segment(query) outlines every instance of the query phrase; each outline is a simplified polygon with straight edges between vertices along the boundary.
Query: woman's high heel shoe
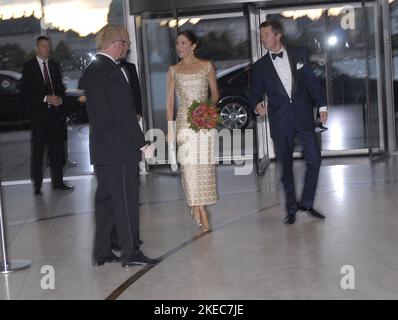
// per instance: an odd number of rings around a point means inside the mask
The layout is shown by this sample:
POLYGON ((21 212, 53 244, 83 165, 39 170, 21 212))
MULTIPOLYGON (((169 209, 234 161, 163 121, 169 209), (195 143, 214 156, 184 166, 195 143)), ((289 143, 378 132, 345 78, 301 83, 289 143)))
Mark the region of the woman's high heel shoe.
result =
POLYGON ((202 223, 201 225, 200 219, 196 218, 194 214, 194 208, 191 208, 191 216, 193 221, 201 228, 202 228, 202 223))
POLYGON ((208 226, 201 226, 201 233, 207 233, 211 231, 210 225, 206 225, 208 226))

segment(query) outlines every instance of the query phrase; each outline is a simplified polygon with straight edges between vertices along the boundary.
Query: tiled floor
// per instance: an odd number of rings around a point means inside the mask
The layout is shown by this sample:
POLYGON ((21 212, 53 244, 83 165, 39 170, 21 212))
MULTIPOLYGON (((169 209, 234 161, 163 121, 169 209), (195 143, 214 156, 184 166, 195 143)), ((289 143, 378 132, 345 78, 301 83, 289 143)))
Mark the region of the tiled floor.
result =
MULTIPOLYGON (((69 182, 77 186, 73 192, 52 191, 48 182, 44 185, 42 198, 34 197, 29 184, 3 186, 3 193, 7 228, 8 252, 11 259, 26 259, 32 262, 30 268, 6 275, 0 274, 0 299, 104 299, 108 297, 122 299, 398 299, 398 155, 393 155, 386 161, 371 165, 365 157, 324 159, 320 175, 316 205, 327 217, 324 222, 299 212, 296 224, 289 226, 281 224, 284 214, 283 199, 274 162, 262 178, 253 174, 242 176, 234 175, 235 166, 218 166, 219 204, 209 207, 213 231, 203 237, 192 222, 183 196, 179 177, 170 173, 166 168, 156 170, 141 177, 141 236, 144 243, 142 249, 149 257, 162 257, 162 261, 152 269, 133 268, 125 269, 118 263, 95 267, 90 263, 94 228, 93 203, 96 182, 92 176, 85 176, 69 182), (343 275, 340 270, 346 264, 355 268, 355 290, 343 290, 340 285, 343 275), (55 271, 55 289, 41 289, 41 268, 46 265, 53 266, 55 271)), ((295 161, 297 189, 301 190, 304 165, 302 161, 295 161)))

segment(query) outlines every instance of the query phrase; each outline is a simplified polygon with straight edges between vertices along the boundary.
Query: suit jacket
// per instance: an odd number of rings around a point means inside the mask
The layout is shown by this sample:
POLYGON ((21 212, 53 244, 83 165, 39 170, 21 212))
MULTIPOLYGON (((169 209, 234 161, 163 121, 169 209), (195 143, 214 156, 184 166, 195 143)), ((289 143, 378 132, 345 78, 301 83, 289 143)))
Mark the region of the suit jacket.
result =
POLYGON ((127 72, 128 78, 129 76, 129 81, 133 96, 136 114, 142 116, 142 103, 141 90, 138 76, 137 71, 135 64, 129 62, 123 59, 120 62, 127 72))
POLYGON ((86 105, 89 121, 90 131, 90 149, 91 163, 95 165, 131 164, 137 162, 140 158, 141 153, 140 149, 146 144, 143 133, 139 126, 136 115, 134 104, 134 99, 128 83, 120 68, 113 61, 107 57, 102 55, 97 55, 95 60, 86 68, 82 78, 82 86, 85 92, 87 98, 86 105))
POLYGON ((291 97, 290 99, 281 81, 273 64, 269 53, 257 61, 252 67, 251 100, 253 110, 257 104, 263 100, 265 93, 268 98, 268 113, 271 133, 271 137, 274 139, 293 135, 296 128, 307 130, 314 130, 314 124, 313 103, 318 108, 326 105, 326 101, 325 89, 319 80, 315 75, 311 67, 308 54, 305 49, 298 48, 294 49, 287 49, 292 75, 292 88, 291 97))
MULTIPOLYGON (((45 96, 49 94, 47 91, 47 87, 38 62, 36 56, 23 65, 22 94, 27 111, 28 118, 32 124, 44 124, 48 121, 50 113, 57 115, 61 121, 63 120, 65 111, 63 106, 48 108, 48 104, 43 101, 45 96)), ((48 63, 48 70, 51 78, 54 94, 64 99, 65 92, 65 88, 63 84, 60 69, 57 63, 49 58, 48 63)))

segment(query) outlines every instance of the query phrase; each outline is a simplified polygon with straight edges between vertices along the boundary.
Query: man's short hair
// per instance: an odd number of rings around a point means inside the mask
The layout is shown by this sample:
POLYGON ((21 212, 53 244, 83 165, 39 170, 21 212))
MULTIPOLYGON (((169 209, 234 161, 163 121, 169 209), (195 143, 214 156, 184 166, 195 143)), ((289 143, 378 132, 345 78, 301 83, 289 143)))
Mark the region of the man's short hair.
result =
POLYGON ((265 21, 261 23, 259 27, 260 29, 262 28, 271 27, 271 30, 276 34, 281 34, 281 43, 285 42, 284 41, 284 33, 282 24, 279 21, 275 20, 268 20, 270 21, 265 21))
POLYGON ((36 45, 38 45, 40 41, 46 40, 44 41, 49 41, 51 40, 47 37, 42 35, 36 38, 36 45))
POLYGON ((105 26, 97 33, 96 38, 96 49, 98 50, 102 50, 108 48, 114 41, 119 40, 123 40, 124 32, 125 28, 123 26, 113 25, 109 25, 109 24, 105 26))

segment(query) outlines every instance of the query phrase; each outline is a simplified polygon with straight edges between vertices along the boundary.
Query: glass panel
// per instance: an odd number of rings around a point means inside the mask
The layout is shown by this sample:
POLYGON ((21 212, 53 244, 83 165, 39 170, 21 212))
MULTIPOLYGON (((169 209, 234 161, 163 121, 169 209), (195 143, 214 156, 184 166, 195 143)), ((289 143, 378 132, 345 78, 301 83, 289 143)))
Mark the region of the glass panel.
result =
POLYGON ((395 128, 397 143, 397 149, 398 147, 398 0, 391 0, 390 3, 390 10, 391 32, 391 37, 393 61, 393 67, 394 89, 394 102, 395 124, 395 128))
MULTIPOLYGON (((267 19, 278 19, 283 25, 285 30, 287 47, 304 46, 308 49, 314 72, 327 89, 329 116, 327 124, 328 129, 318 136, 321 143, 322 150, 329 150, 333 151, 365 148, 369 147, 368 138, 368 125, 366 115, 366 87, 367 68, 369 68, 369 92, 371 109, 372 146, 380 147, 379 124, 379 85, 377 76, 379 71, 379 57, 377 52, 374 19, 375 15, 374 8, 370 7, 366 9, 366 17, 363 7, 350 7, 349 12, 343 6, 329 7, 313 9, 288 10, 267 14, 267 19)), ((316 117, 316 110, 313 111, 316 117)))
POLYGON ((0 129, 1 133, 0 138, 0 167, 2 168, 1 177, 2 181, 20 179, 26 179, 30 177, 29 166, 30 160, 30 139, 29 124, 24 104, 22 103, 20 88, 21 88, 22 70, 23 63, 28 59, 34 56, 34 52, 35 38, 41 34, 40 19, 42 14, 40 0, 32 1, 28 4, 14 4, 8 1, 0 6, 0 129))
MULTIPOLYGON (((79 95, 77 89, 79 85, 79 80, 85 67, 91 60, 96 51, 95 44, 95 36, 99 29, 109 22, 116 24, 124 24, 124 11, 123 0, 106 0, 102 1, 90 0, 78 1, 66 0, 62 1, 54 0, 44 0, 44 21, 42 17, 41 0, 21 5, 16 2, 11 2, 7 5, 1 5, 0 10, 0 127, 2 131, 0 143, 1 151, 1 163, 3 167, 2 180, 30 179, 30 133, 25 109, 20 96, 20 89, 22 66, 24 62, 35 56, 35 41, 38 35, 44 34, 51 39, 53 48, 51 57, 60 64, 64 82, 67 92, 64 102, 68 112, 68 134, 67 147, 69 160, 64 169, 64 176, 92 173, 92 168, 89 162, 88 135, 87 117, 84 106, 78 100, 79 95)), ((46 169, 44 177, 49 177, 49 173, 46 169)), ((45 156, 43 160, 45 165, 47 161, 45 156)))
MULTIPOLYGON (((248 100, 248 85, 249 73, 248 69, 249 59, 248 31, 247 18, 242 15, 236 16, 227 14, 223 15, 216 15, 181 17, 177 20, 170 17, 150 18, 143 17, 142 22, 144 53, 144 63, 146 64, 147 76, 148 99, 151 110, 149 112, 149 122, 151 127, 167 132, 166 111, 166 76, 169 65, 176 63, 175 44, 175 37, 177 33, 177 25, 179 30, 191 29, 197 36, 199 43, 199 47, 196 53, 199 58, 213 60, 218 75, 219 87, 222 98, 232 93, 241 100, 236 103, 231 104, 229 100, 224 102, 225 111, 229 111, 232 116, 235 114, 244 118, 244 126, 248 127, 251 117, 248 100)), ((237 128, 237 121, 232 121, 231 128, 237 128)))
POLYGON ((174 29, 176 26, 176 21, 168 17, 158 18, 147 18, 143 17, 142 21, 142 25, 144 52, 144 62, 146 67, 147 87, 149 111, 149 119, 150 127, 160 129, 165 133, 167 132, 166 109, 166 83, 168 67, 173 64, 174 54, 174 29))

